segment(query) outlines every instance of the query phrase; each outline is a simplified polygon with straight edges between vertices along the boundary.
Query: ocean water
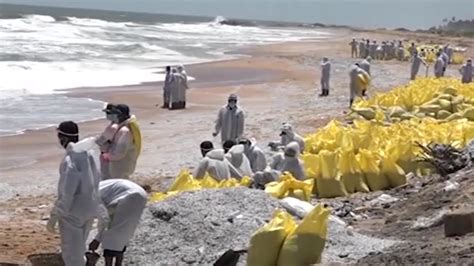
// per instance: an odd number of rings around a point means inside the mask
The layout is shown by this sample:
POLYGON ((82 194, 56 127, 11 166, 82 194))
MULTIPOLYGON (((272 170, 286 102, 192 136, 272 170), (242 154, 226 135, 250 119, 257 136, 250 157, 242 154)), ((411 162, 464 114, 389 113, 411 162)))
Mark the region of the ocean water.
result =
POLYGON ((163 80, 162 67, 168 65, 189 64, 227 59, 239 56, 227 53, 240 47, 296 40, 326 38, 330 33, 308 29, 288 27, 277 28, 254 24, 245 26, 237 25, 226 25, 224 17, 204 18, 115 12, 0 5, 0 71, 2 75, 0 85, 0 135, 18 134, 27 129, 36 129, 59 123, 62 119, 85 120, 100 117, 103 103, 89 99, 67 98, 56 90, 75 88, 128 85, 163 80))

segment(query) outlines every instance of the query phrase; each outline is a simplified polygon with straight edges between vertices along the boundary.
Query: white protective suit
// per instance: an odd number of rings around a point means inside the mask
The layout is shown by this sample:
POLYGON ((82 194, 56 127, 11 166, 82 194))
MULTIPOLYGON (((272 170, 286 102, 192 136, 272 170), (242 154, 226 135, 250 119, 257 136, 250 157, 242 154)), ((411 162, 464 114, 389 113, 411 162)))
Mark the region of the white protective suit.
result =
MULTIPOLYGON (((105 129, 103 133, 96 139, 96 144, 100 147, 100 151, 103 153, 108 153, 110 150, 112 141, 119 128, 117 124, 115 123, 110 123, 105 129)), ((109 179, 111 178, 110 173, 110 166, 109 161, 104 160, 104 159, 101 155, 100 160, 101 178, 102 180, 109 179)))
POLYGON ((165 107, 168 107, 167 104, 169 105, 170 101, 171 90, 172 86, 173 77, 171 72, 167 73, 166 72, 163 89, 163 99, 165 107))
POLYGON ((426 67, 426 64, 424 60, 417 54, 415 54, 411 59, 411 71, 410 80, 415 80, 419 70, 420 66, 423 63, 426 67))
POLYGON ((205 157, 201 161, 193 176, 197 179, 201 179, 205 177, 206 173, 207 173, 213 178, 219 181, 230 178, 230 174, 229 165, 225 158, 225 154, 223 149, 216 149, 207 153, 205 157))
POLYGON ((363 39, 360 43, 359 41, 359 58, 365 58, 366 56, 365 51, 366 47, 365 49, 365 43, 363 39))
POLYGON ((98 190, 98 186, 100 181, 99 162, 99 151, 95 147, 95 138, 89 138, 76 143, 69 143, 66 149, 66 154, 60 165, 60 174, 57 199, 51 212, 51 217, 47 227, 54 227, 55 221, 58 221, 61 241, 61 247, 62 257, 66 266, 84 266, 86 262, 85 258, 86 244, 87 238, 94 219, 100 217, 104 220, 107 220, 106 210, 101 202, 98 190))
POLYGON ((118 125, 118 129, 111 143, 109 154, 111 156, 109 164, 109 173, 111 178, 120 178, 127 179, 133 174, 135 170, 139 152, 135 146, 133 141, 133 137, 130 128, 127 126, 131 119, 136 119, 132 116, 131 118, 118 125))
POLYGON ((403 61, 404 60, 405 52, 404 47, 402 46, 398 46, 397 51, 397 58, 399 61, 403 61))
POLYGON ((358 95, 358 92, 362 91, 362 88, 359 88, 360 84, 358 81, 357 83, 358 75, 361 74, 367 77, 371 77, 370 76, 366 71, 361 68, 357 66, 353 66, 350 71, 349 73, 350 81, 350 98, 352 102, 354 100, 356 96, 361 96, 363 95, 358 95))
POLYGON ((460 68, 460 72, 462 76, 462 80, 461 78, 462 83, 471 83, 473 78, 473 69, 472 62, 469 62, 465 64, 460 68))
POLYGON ((249 161, 251 166, 252 172, 262 171, 266 168, 267 164, 264 152, 257 146, 255 141, 252 141, 250 146, 246 147, 244 152, 247 157, 249 161))
POLYGON ((233 108, 227 105, 222 107, 219 111, 215 127, 215 133, 219 134, 220 132, 222 143, 228 140, 236 141, 242 137, 244 132, 244 112, 238 105, 233 108))
POLYGON ((182 102, 186 102, 186 94, 187 80, 187 76, 182 74, 176 69, 172 69, 170 84, 170 104, 182 102))
POLYGON ((275 181, 285 172, 290 172, 296 179, 301 180, 305 180, 305 175, 303 161, 299 159, 299 152, 300 148, 297 142, 292 142, 286 146, 284 152, 281 152, 274 156, 271 163, 270 168, 260 172, 255 173, 253 177, 254 183, 258 186, 263 186, 270 182, 275 181), (289 154, 295 155, 290 157, 289 154))
POLYGON ((449 57, 447 53, 443 51, 441 54, 441 57, 444 63, 443 73, 443 77, 444 75, 446 70, 449 63, 449 57))
POLYGON ((330 85, 329 86, 331 67, 331 63, 328 61, 323 61, 321 64, 321 89, 326 92, 329 93, 330 85))
POLYGON ((439 78, 443 76, 444 72, 444 64, 445 64, 443 59, 442 56, 439 56, 436 61, 434 67, 434 73, 435 77, 439 78))
POLYGON ((353 58, 357 58, 358 55, 357 50, 357 46, 358 44, 356 40, 354 38, 349 44, 351 47, 351 57, 353 58))
POLYGON ((371 58, 375 58, 377 49, 378 47, 377 43, 374 41, 370 46, 370 50, 369 55, 371 58))
POLYGON ((281 138, 280 142, 272 142, 271 141, 270 146, 275 149, 282 148, 284 149, 289 143, 293 142, 297 142, 300 148, 300 153, 303 153, 305 148, 305 144, 304 140, 301 136, 294 132, 294 131, 291 124, 287 123, 283 123, 282 127, 281 128, 281 135, 280 133, 281 138))
POLYGON ((100 220, 98 224, 98 232, 94 239, 102 243, 103 250, 122 251, 129 242, 133 235, 139 223, 143 211, 147 202, 147 193, 138 185, 131 181, 122 179, 111 179, 100 182, 99 187, 99 192, 103 203, 107 209, 110 219, 110 223, 100 220))
POLYGON ((361 68, 370 75, 371 75, 370 69, 371 65, 370 63, 372 59, 370 56, 369 56, 360 63, 360 68, 361 68))
POLYGON ((240 145, 234 145, 228 152, 225 156, 226 159, 229 163, 230 176, 239 180, 246 176, 250 178, 253 174, 250 163, 244 152, 244 145, 238 144, 240 145))

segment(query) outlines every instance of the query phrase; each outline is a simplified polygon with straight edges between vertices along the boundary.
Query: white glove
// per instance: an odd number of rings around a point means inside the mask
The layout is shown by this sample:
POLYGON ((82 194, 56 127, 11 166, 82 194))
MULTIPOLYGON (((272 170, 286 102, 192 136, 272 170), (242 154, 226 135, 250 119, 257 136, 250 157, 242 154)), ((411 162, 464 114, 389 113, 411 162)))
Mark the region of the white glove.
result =
POLYGON ((47 224, 46 223, 46 228, 48 232, 53 233, 57 233, 56 228, 57 223, 58 221, 58 217, 55 215, 50 215, 50 217, 47 224))

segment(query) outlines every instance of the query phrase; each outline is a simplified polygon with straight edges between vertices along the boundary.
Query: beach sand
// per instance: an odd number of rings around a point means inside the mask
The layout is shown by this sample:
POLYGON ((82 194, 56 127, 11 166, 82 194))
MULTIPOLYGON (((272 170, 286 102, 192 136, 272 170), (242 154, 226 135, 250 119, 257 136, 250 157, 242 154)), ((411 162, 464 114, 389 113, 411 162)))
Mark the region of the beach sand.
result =
MULTIPOLYGON (((334 34, 328 40, 304 41, 253 47, 240 51, 250 56, 239 59, 187 66, 188 75, 195 77, 196 81, 191 82, 187 96, 188 108, 184 110, 170 111, 159 108, 162 103, 162 86, 159 82, 131 86, 75 89, 67 92, 70 97, 87 97, 108 102, 128 104, 140 123, 143 136, 143 151, 139 159, 136 173, 133 178, 141 182, 155 182, 160 178, 175 176, 181 168, 192 168, 198 164, 200 157, 199 144, 204 140, 213 140, 218 146, 221 138, 212 138, 212 133, 218 109, 226 103, 228 93, 238 93, 239 103, 246 113, 246 136, 256 138, 260 147, 265 148, 268 142, 278 139, 280 125, 284 122, 291 122, 299 133, 304 135, 315 130, 335 118, 342 118, 348 106, 348 67, 358 59, 350 59, 349 41, 352 37, 376 39, 415 39, 421 42, 461 43, 473 45, 470 39, 445 38, 426 34, 407 33, 384 31, 355 31, 347 29, 326 29, 334 34), (329 98, 319 98, 320 59, 326 55, 332 60, 331 92, 329 98)), ((22 262, 28 253, 53 251, 57 250, 58 240, 54 235, 46 233, 42 219, 47 216, 53 200, 58 178, 58 166, 64 151, 60 148, 54 127, 35 131, 29 131, 22 135, 0 138, 0 252, 0 262, 22 262), (37 246, 38 240, 45 244, 37 246), (30 231, 25 234, 26 227, 30 231)), ((376 61, 372 64, 373 88, 369 93, 380 90, 388 90, 394 86, 408 83, 409 67, 408 62, 388 61, 376 61)), ((98 135, 108 123, 103 119, 79 124, 81 137, 98 135)), ((448 75, 458 77, 457 66, 448 68, 448 75)), ((420 75, 424 75, 424 71, 420 70, 420 75)))

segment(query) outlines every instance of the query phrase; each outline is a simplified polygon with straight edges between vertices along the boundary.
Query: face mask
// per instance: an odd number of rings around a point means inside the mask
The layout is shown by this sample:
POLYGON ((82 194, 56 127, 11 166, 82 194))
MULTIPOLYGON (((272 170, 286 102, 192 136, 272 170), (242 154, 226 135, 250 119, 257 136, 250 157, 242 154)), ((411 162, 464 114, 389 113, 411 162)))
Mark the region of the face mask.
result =
POLYGON ((229 102, 228 104, 230 108, 235 108, 236 107, 236 103, 234 102, 229 102))
POLYGON ((60 144, 62 148, 66 148, 69 142, 68 138, 63 137, 59 137, 59 144, 60 144))
POLYGON ((113 122, 117 122, 118 120, 118 118, 116 114, 107 114, 106 117, 106 119, 113 122))

